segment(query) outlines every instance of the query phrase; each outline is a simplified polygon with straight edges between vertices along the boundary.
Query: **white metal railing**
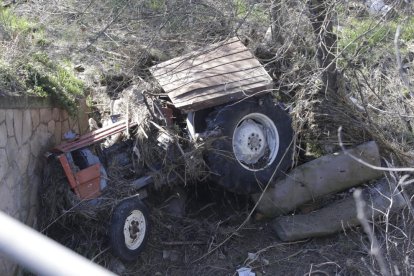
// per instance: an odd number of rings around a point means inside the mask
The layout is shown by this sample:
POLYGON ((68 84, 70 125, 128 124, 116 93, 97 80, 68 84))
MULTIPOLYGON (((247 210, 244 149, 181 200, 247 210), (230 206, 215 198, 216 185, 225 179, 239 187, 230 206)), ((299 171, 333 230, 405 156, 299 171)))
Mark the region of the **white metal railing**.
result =
POLYGON ((111 272, 63 246, 11 217, 0 211, 0 252, 4 253, 29 270, 40 275, 49 275, 58 276, 62 275, 75 276, 80 276, 85 275, 92 276, 116 275, 111 272))

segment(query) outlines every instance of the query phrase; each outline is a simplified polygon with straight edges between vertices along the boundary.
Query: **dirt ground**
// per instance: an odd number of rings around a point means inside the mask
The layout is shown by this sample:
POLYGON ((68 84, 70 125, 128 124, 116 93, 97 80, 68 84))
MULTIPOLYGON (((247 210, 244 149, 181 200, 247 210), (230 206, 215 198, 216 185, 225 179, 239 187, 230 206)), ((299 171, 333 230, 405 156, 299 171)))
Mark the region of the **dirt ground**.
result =
POLYGON ((188 189, 188 198, 186 206, 186 215, 180 218, 169 215, 163 204, 150 199, 152 223, 151 236, 146 248, 136 263, 124 264, 112 258, 110 262, 103 264, 115 272, 125 275, 189 275, 237 275, 236 270, 242 267, 249 267, 258 275, 367 275, 372 264, 368 253, 369 241, 359 228, 352 229, 342 233, 322 238, 317 238, 289 243, 280 241, 271 228, 271 220, 259 219, 260 215, 254 214, 252 219, 240 230, 236 231, 246 218, 251 207, 248 198, 234 195, 214 186, 188 189))
MULTIPOLYGON (((288 243, 280 240, 272 229, 272 220, 255 213, 246 221, 253 207, 253 203, 248 196, 230 193, 220 186, 208 183, 200 183, 183 187, 155 189, 148 190, 148 197, 144 201, 150 211, 150 235, 146 247, 137 260, 130 263, 123 263, 112 254, 109 245, 108 233, 110 217, 107 209, 103 214, 86 212, 81 216, 77 216, 70 212, 45 224, 49 227, 45 233, 71 249, 120 275, 238 275, 237 269, 244 267, 251 268, 256 275, 381 275, 376 259, 372 253, 372 242, 360 227, 352 228, 333 235, 288 243), (186 201, 176 200, 176 193, 182 194, 186 201)), ((383 258, 392 275, 411 275, 414 265, 412 253, 413 217, 408 210, 404 210, 393 216, 385 215, 371 225, 380 246, 377 251, 383 258)), ((324 204, 342 196, 338 194, 323 199, 324 204)), ((50 181, 60 187, 67 186, 51 177, 50 181)), ((46 217, 50 218, 50 208, 44 208, 46 217)), ((310 212, 309 207, 296 212, 310 212)), ((313 207, 321 208, 320 202, 313 207)))

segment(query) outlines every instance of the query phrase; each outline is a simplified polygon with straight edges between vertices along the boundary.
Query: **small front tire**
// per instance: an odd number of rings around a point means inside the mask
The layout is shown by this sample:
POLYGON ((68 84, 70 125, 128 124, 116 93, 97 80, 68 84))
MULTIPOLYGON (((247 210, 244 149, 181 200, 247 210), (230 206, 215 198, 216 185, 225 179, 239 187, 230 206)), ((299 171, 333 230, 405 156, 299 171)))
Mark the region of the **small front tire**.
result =
POLYGON ((125 199, 115 207, 112 216, 110 228, 110 244, 114 254, 122 260, 130 262, 136 260, 144 248, 147 241, 150 227, 149 220, 148 211, 145 205, 137 198, 125 199))

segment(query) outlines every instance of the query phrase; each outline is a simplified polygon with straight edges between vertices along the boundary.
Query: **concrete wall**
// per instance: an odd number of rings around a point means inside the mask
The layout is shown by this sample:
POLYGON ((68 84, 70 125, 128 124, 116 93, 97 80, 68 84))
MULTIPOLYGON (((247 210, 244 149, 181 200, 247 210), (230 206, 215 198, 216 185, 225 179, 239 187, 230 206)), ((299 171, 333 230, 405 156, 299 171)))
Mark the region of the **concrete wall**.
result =
MULTIPOLYGON (((62 135, 69 130, 81 133, 85 132, 87 127, 87 117, 83 112, 81 118, 71 118, 66 111, 56 107, 48 100, 36 98, 6 97, 0 97, 0 210, 30 226, 36 227, 36 217, 38 197, 37 189, 41 181, 44 161, 43 154, 54 145, 59 144, 62 139, 62 135)), ((16 266, 0 255, 0 275, 11 275, 16 266)))

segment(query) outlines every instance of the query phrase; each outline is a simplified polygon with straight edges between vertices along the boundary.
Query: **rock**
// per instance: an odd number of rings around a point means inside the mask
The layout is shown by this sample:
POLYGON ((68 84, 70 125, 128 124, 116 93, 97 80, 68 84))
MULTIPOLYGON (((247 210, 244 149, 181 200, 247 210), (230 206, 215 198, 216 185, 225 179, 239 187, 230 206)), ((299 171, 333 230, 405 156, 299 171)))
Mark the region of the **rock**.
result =
POLYGON ((7 255, 0 253, 0 271, 1 271, 3 275, 15 275, 17 265, 15 262, 11 261, 7 255))
POLYGON ((21 146, 19 150, 18 156, 20 157, 16 158, 16 162, 18 166, 19 170, 22 175, 25 174, 28 167, 28 165, 30 157, 30 145, 28 144, 24 144, 26 145, 21 146))
POLYGON ((22 143, 22 128, 23 116, 23 112, 20 110, 15 110, 14 113, 14 132, 18 145, 21 145, 22 143))
POLYGON ((37 157, 39 154, 50 141, 51 134, 48 133, 48 129, 46 125, 42 124, 40 124, 36 130, 36 131, 33 136, 33 139, 30 140, 30 149, 32 154, 37 157))
POLYGON ((380 14, 384 15, 391 10, 391 8, 390 6, 385 4, 383 0, 370 0, 366 2, 369 8, 369 12, 374 15, 380 14))
POLYGON ((57 108, 53 108, 52 115, 52 119, 57 122, 58 121, 60 120, 60 110, 57 108))
POLYGON ((181 253, 179 251, 175 250, 163 250, 163 258, 164 260, 168 260, 174 262, 175 262, 179 261, 182 257, 181 253))
POLYGON ((16 142, 15 137, 9 137, 7 143, 6 151, 10 167, 14 165, 13 162, 14 161, 19 158, 18 156, 18 152, 19 148, 16 142))
POLYGON ((4 109, 0 109, 0 123, 3 123, 6 119, 6 111, 4 109))
POLYGON ((5 149, 0 149, 0 186, 3 178, 6 174, 9 166, 7 157, 5 149))
POLYGON ((78 64, 74 66, 74 69, 78 72, 84 72, 85 71, 85 67, 81 64, 78 64))
MULTIPOLYGON (((278 237, 283 241, 291 241, 303 239, 311 237, 318 237, 328 235, 359 224, 355 200, 351 195, 349 197, 339 202, 333 203, 326 207, 311 213, 303 215, 282 216, 274 220, 272 227, 276 232, 278 237)), ((363 197, 366 202, 367 207, 365 211, 366 217, 371 218, 377 217, 391 209, 391 211, 397 211, 407 204, 398 190, 394 188, 396 184, 391 184, 384 178, 377 182, 375 186, 363 190, 363 197)))
POLYGON ((39 110, 35 109, 33 109, 32 111, 31 109, 31 114, 32 128, 35 129, 39 125, 40 121, 40 117, 39 110))
POLYGON ((115 258, 111 258, 109 265, 109 268, 110 270, 118 275, 121 275, 125 273, 126 269, 125 265, 122 262, 115 258))
POLYGON ((43 123, 47 124, 52 118, 52 109, 50 108, 44 108, 40 109, 40 122, 43 123))
POLYGON ((19 190, 18 190, 21 185, 20 174, 17 169, 12 168, 14 167, 9 167, 8 172, 0 184, 0 210, 6 211, 12 215, 18 210, 19 200, 16 198, 18 194, 19 190))
POLYGON ((68 119, 69 117, 69 116, 66 110, 62 110, 61 112, 61 116, 60 117, 62 121, 63 119, 63 121, 68 119))
POLYGON ((68 120, 64 120, 66 121, 63 121, 61 126, 63 127, 61 129, 62 133, 65 133, 70 130, 69 125, 69 124, 68 120))
POLYGON ((55 125, 54 135, 55 139, 55 143, 58 144, 61 142, 62 136, 62 129, 61 122, 59 121, 57 121, 55 125))
POLYGON ((48 132, 52 134, 54 134, 55 126, 55 122, 56 121, 52 120, 50 122, 49 120, 48 127, 48 132))
MULTIPOLYGON (((370 180, 377 179, 383 175, 381 171, 371 169, 364 165, 356 161, 344 153, 338 153, 336 154, 328 155, 311 161, 295 168, 283 179, 275 183, 274 187, 267 190, 262 199, 258 205, 257 210, 268 216, 275 216, 285 214, 306 203, 328 194, 339 192, 354 186, 360 185, 370 180)), ((375 142, 369 142, 347 151, 373 165, 380 166, 379 150, 375 142)), ((252 199, 256 202, 260 199, 260 194, 255 194, 252 199)))
POLYGON ((14 114, 12 109, 8 109, 6 112, 6 118, 7 132, 8 136, 14 136, 14 131, 13 120, 14 114))
POLYGON ((7 143, 7 130, 6 123, 1 123, 0 126, 0 147, 5 147, 7 143))
POLYGON ((32 132, 32 127, 31 114, 30 110, 25 110, 23 114, 22 131, 22 143, 24 143, 30 139, 32 132))
POLYGON ((182 218, 183 217, 185 216, 185 208, 187 196, 187 195, 183 188, 177 187, 175 188, 174 189, 174 193, 172 197, 168 201, 166 206, 166 210, 170 215, 182 218))

